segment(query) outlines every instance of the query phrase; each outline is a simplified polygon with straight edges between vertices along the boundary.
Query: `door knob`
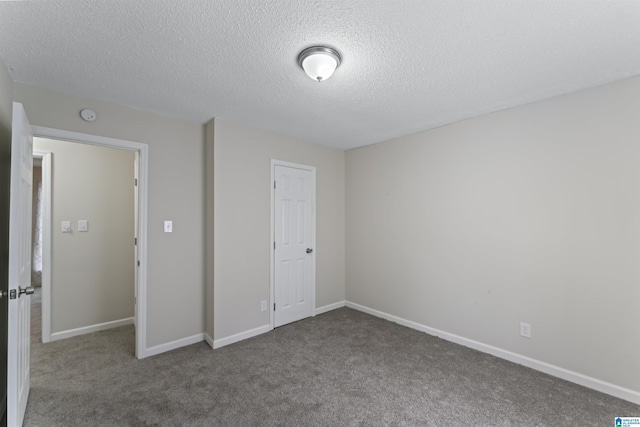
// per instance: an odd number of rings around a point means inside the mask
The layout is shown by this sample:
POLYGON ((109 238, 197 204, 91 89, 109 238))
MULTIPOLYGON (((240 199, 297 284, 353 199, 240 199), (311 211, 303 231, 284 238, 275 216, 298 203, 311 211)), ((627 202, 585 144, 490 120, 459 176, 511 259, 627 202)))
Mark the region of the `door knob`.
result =
POLYGON ((306 251, 307 254, 309 254, 313 252, 313 249, 309 248, 307 248, 306 251))
POLYGON ((19 297, 24 294, 29 295, 30 295, 34 294, 35 290, 34 287, 27 287, 25 288, 19 287, 19 297))

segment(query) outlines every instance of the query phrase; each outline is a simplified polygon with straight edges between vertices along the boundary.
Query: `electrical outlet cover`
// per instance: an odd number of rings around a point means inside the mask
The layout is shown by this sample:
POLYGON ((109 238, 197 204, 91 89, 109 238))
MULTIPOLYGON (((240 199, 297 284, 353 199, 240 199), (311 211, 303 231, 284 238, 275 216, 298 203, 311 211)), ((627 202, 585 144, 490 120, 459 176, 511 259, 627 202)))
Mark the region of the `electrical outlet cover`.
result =
POLYGON ((527 323, 520 323, 520 335, 527 338, 531 338, 531 325, 527 323))

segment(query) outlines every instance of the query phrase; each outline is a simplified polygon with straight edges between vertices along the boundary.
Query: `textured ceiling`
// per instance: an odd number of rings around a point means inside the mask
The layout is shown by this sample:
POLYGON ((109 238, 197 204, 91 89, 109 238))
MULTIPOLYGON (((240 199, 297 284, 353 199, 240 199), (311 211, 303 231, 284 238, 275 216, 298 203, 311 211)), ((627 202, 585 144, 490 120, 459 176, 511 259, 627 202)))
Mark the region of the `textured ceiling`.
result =
POLYGON ((640 74, 640 0, 477 0, 471 1, 427 0, 264 0, 114 0, 106 1, 68 0, 0 2, 0 54, 17 82, 201 122, 220 117, 317 143, 346 149, 378 142, 474 116, 640 74), (332 78, 320 84, 308 78, 295 62, 300 50, 313 44, 327 44, 340 50, 344 61, 332 78))

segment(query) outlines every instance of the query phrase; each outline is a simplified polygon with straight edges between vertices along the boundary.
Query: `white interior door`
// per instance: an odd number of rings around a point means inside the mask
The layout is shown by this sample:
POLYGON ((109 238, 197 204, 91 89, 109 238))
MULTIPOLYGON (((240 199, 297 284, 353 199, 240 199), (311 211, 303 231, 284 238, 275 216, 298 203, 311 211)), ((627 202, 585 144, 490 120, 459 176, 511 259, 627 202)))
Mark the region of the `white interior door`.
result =
POLYGON ((307 167, 294 167, 274 164, 274 283, 274 328, 314 315, 315 294, 315 169, 307 167))
POLYGON ((9 427, 22 425, 29 392, 30 368, 30 295, 34 289, 30 287, 31 275, 31 234, 33 135, 22 104, 14 102, 13 110, 11 169, 9 256, 8 352, 7 405, 7 423, 9 427))

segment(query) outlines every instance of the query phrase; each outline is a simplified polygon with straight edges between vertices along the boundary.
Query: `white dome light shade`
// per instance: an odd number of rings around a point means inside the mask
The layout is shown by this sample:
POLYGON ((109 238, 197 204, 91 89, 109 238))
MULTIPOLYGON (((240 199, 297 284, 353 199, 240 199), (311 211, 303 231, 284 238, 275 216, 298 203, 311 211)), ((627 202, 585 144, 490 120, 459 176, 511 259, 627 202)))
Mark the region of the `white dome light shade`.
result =
POLYGON ((327 79, 332 76, 336 68, 340 65, 341 59, 340 54, 334 49, 321 46, 316 46, 305 49, 298 55, 298 63, 309 77, 320 82, 327 79))
POLYGON ((309 56, 302 61, 302 66, 307 75, 311 78, 320 81, 325 80, 333 74, 337 66, 337 61, 331 56, 319 53, 309 56))

